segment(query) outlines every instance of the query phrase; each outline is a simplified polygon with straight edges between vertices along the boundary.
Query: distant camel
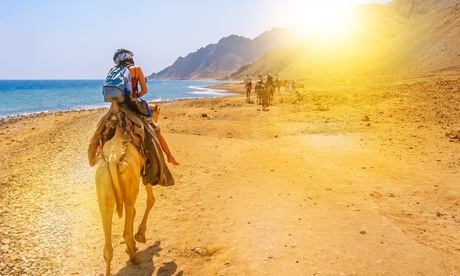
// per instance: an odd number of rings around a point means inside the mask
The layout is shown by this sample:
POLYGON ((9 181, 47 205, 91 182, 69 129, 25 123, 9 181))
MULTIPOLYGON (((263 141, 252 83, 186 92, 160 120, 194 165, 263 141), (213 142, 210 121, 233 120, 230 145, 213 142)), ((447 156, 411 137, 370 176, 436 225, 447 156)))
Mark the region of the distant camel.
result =
POLYGON ((261 103, 263 112, 264 111, 268 111, 269 101, 269 92, 267 88, 266 87, 262 87, 260 90, 261 98, 261 103))
POLYGON ((263 84, 259 81, 258 80, 255 86, 255 92, 257 99, 257 103, 260 104, 262 103, 261 97, 262 93, 261 92, 263 88, 263 84))
POLYGON ((268 88, 268 105, 273 105, 273 100, 274 96, 275 86, 273 85, 269 85, 268 88))
POLYGON ((248 84, 247 82, 245 86, 246 94, 246 103, 251 103, 250 94, 251 94, 252 86, 252 82, 248 82, 248 84))
MULTIPOLYGON (((96 173, 96 184, 99 207, 101 212, 105 241, 103 253, 106 264, 106 275, 111 275, 111 261, 113 257, 113 249, 111 237, 113 212, 115 207, 120 218, 122 218, 123 206, 125 210, 125 222, 123 236, 127 246, 127 252, 131 261, 136 264, 142 262, 136 251, 138 250, 134 238, 139 242, 144 243, 146 242, 145 236, 147 217, 155 202, 152 190, 152 185, 144 185, 147 193, 147 201, 143 219, 138 228, 138 230, 133 239, 133 225, 136 212, 135 205, 139 189, 139 184, 141 176, 141 171, 145 162, 145 158, 141 155, 133 144, 133 139, 139 138, 127 133, 121 123, 118 123, 113 138, 105 142, 101 150, 101 158, 98 159, 96 173)), ((116 100, 112 104, 115 116, 119 118, 121 117, 116 100)))
POLYGON ((274 83, 275 83, 275 92, 276 94, 280 94, 281 81, 277 79, 276 79, 274 83))

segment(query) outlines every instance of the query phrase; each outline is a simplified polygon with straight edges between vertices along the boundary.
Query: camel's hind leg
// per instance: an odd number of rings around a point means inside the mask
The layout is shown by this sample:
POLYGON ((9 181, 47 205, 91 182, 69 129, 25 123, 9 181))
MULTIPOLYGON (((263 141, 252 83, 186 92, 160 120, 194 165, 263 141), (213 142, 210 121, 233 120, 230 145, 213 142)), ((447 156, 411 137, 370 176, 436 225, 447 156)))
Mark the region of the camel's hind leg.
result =
POLYGON ((115 195, 113 189, 112 180, 108 168, 106 164, 101 162, 98 167, 96 173, 96 185, 98 200, 99 207, 101 215, 105 240, 103 254, 106 264, 106 275, 111 275, 111 263, 113 256, 113 249, 111 237, 112 227, 112 220, 115 203, 115 195))
POLYGON ((148 184, 144 185, 147 193, 146 206, 143 218, 138 228, 138 231, 134 237, 136 241, 137 241, 141 243, 146 243, 145 233, 146 231, 146 225, 149 214, 155 202, 155 198, 153 194, 152 187, 152 185, 148 184))
POLYGON ((269 105, 273 105, 274 92, 274 88, 271 88, 270 91, 270 96, 269 105))
POLYGON ((127 252, 129 255, 132 262, 136 264, 140 263, 141 259, 136 253, 137 250, 136 243, 133 237, 134 233, 133 228, 134 219, 136 214, 136 210, 134 206, 138 195, 139 189, 139 180, 140 176, 133 171, 128 167, 126 171, 123 169, 119 170, 125 172, 119 176, 122 184, 124 183, 122 190, 123 197, 123 201, 125 209, 125 222, 123 236, 127 246, 127 252))
POLYGON ((127 246, 127 253, 129 254, 130 258, 130 259, 133 263, 137 264, 141 262, 141 258, 137 255, 136 251, 138 250, 136 246, 136 244, 133 238, 133 226, 134 218, 136 214, 136 209, 135 211, 134 205, 129 206, 125 203, 125 227, 124 229, 123 236, 127 246))

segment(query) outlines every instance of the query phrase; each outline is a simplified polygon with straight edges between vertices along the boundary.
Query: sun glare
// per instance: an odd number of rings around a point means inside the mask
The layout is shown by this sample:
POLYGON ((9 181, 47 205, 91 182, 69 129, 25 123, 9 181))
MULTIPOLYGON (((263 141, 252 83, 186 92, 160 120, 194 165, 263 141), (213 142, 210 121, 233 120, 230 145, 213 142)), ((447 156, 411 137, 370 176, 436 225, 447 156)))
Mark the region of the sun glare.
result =
POLYGON ((315 31, 320 28, 324 28, 324 31, 330 32, 329 35, 337 35, 345 31, 347 26, 347 13, 351 10, 352 6, 345 1, 339 1, 323 1, 322 2, 316 1, 315 2, 311 1, 299 2, 295 11, 296 23, 304 26, 305 32, 310 33, 315 31))

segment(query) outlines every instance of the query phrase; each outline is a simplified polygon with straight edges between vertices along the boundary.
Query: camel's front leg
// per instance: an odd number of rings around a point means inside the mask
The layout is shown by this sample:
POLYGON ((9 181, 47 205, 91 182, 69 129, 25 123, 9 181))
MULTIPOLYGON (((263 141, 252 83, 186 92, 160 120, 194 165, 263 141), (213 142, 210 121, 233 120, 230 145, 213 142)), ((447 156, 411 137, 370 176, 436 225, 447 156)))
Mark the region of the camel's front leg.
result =
POLYGON ((153 194, 152 187, 152 185, 148 184, 144 185, 147 193, 146 206, 143 218, 138 228, 138 231, 134 237, 138 242, 142 243, 146 243, 145 233, 146 231, 146 225, 149 214, 155 202, 155 198, 153 194))

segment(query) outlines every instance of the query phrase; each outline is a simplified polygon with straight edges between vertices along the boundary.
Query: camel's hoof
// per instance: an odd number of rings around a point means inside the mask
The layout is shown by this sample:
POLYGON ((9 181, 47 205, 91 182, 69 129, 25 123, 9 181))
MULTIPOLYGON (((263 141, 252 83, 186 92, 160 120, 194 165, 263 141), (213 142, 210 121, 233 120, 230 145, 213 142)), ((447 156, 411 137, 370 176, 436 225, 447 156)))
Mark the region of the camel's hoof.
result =
POLYGON ((142 243, 146 243, 146 239, 144 235, 139 232, 137 233, 136 233, 134 237, 137 242, 142 243))
MULTIPOLYGON (((133 249, 134 251, 135 252, 136 252, 140 249, 136 246, 135 245, 133 249)), ((127 249, 125 249, 125 254, 126 252, 129 256, 129 250, 127 249)))
POLYGON ((135 257, 130 259, 134 264, 140 264, 142 260, 141 259, 138 255, 137 257, 137 253, 135 257))

